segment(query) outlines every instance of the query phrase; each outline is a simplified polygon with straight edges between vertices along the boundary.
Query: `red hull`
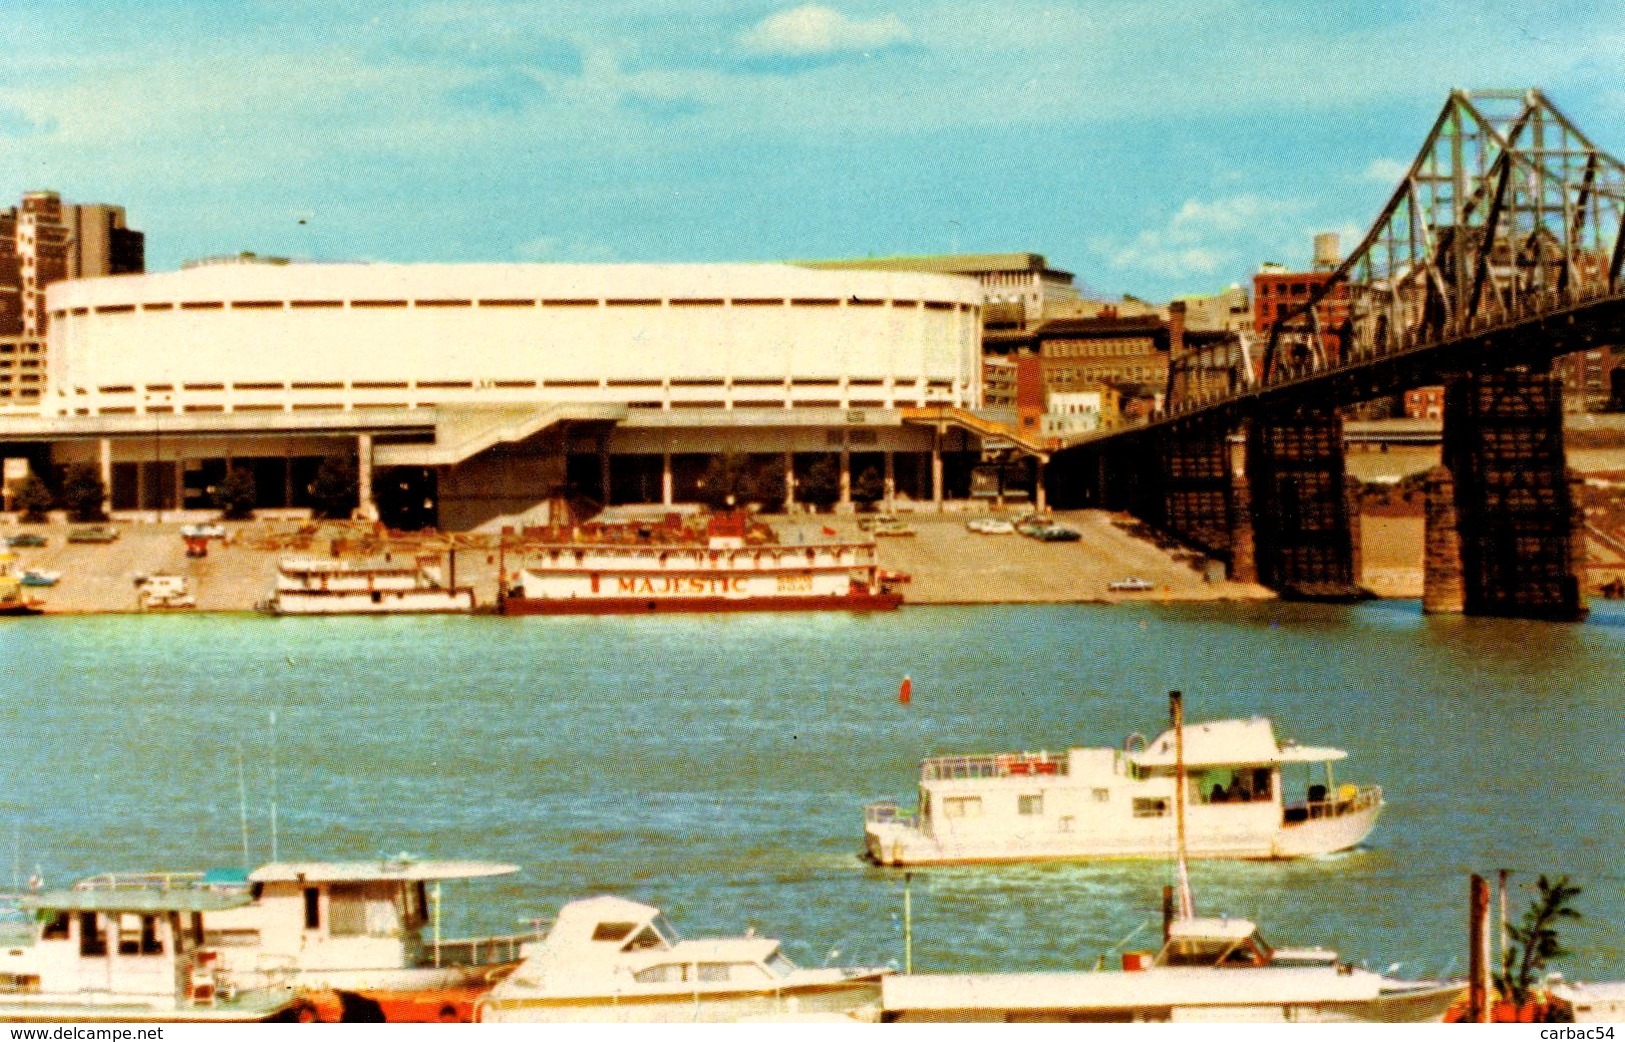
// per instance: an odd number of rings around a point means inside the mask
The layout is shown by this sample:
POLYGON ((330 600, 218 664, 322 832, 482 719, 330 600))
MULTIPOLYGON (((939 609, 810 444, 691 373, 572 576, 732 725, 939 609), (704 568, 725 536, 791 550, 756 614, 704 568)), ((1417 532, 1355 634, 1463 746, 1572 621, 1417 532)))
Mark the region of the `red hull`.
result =
POLYGON ((567 599, 507 598, 502 602, 501 613, 505 615, 573 615, 792 611, 842 611, 865 612, 894 610, 902 603, 902 594, 884 593, 875 595, 861 594, 741 598, 710 597, 672 598, 571 598, 567 599))

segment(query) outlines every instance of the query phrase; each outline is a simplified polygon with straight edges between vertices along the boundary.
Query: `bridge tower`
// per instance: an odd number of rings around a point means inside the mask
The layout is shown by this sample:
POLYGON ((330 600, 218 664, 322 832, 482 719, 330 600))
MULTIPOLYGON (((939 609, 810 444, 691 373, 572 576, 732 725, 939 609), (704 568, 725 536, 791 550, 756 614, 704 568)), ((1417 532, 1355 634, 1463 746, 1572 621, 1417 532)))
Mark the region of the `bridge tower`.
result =
POLYGON ((1246 469, 1258 580, 1289 599, 1344 600, 1360 598, 1358 504, 1345 474, 1343 419, 1334 407, 1305 405, 1262 414, 1247 424, 1246 469))
POLYGON ((1584 525, 1567 471, 1562 422, 1561 384, 1546 367, 1522 366, 1495 373, 1454 375, 1446 381, 1443 469, 1428 482, 1428 497, 1424 607, 1428 612, 1575 620, 1587 615, 1583 586, 1584 525))

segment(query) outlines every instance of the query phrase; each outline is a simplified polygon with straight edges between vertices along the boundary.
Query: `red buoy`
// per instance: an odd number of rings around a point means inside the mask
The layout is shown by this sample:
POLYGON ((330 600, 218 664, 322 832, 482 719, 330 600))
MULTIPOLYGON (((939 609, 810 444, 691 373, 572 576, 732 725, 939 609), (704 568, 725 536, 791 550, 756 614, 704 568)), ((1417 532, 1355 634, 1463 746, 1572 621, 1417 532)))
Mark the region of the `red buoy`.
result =
POLYGON ((912 681, 910 676, 905 675, 901 683, 898 697, 899 703, 905 705, 910 704, 912 692, 912 681))

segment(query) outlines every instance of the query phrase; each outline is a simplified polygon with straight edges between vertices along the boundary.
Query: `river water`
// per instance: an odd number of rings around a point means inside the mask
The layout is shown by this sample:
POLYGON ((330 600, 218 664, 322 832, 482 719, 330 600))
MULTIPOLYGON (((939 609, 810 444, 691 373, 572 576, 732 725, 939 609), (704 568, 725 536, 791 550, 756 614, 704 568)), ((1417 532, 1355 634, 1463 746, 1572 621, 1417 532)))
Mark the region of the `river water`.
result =
MULTIPOLYGON (((860 862, 863 804, 913 794, 919 759, 934 754, 1107 745, 1164 727, 1167 690, 1184 689, 1191 720, 1268 714, 1281 735, 1349 750, 1339 779, 1383 784, 1390 806, 1364 849, 1298 863, 1197 863, 1191 868, 1199 912, 1254 916, 1276 944, 1326 944, 1379 970, 1399 962, 1401 975, 1464 971, 1468 872, 1512 868, 1516 916, 1538 872, 1566 873, 1582 886, 1582 922, 1563 929, 1570 978, 1625 978, 1625 711, 1621 707, 1625 612, 1604 604, 1584 626, 1422 617, 1414 602, 1357 605, 1027 606, 914 608, 868 617, 828 614, 708 617, 279 619, 198 615, 18 619, 0 625, 0 872, 13 879, 41 870, 51 884, 99 871, 242 865, 239 766, 246 786, 251 865, 271 859, 273 796, 282 859, 349 859, 393 854, 514 861, 522 874, 447 887, 448 923, 457 929, 512 933, 571 898, 609 891, 661 905, 688 936, 756 927, 805 963, 901 960, 904 876, 860 862), (903 674, 913 675, 912 705, 896 700, 903 674)), ((1164 861, 929 869, 911 877, 916 969, 1072 969, 1155 943, 1164 861)))

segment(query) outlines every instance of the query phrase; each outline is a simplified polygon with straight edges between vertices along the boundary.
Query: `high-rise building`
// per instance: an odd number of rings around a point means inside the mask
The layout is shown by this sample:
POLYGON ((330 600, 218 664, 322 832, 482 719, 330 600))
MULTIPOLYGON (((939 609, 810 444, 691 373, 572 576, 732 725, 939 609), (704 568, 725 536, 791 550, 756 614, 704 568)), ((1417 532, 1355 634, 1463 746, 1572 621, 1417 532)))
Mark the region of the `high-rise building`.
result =
POLYGON ((18 206, 0 211, 0 411, 34 406, 43 390, 45 363, 44 354, 48 320, 45 292, 49 285, 60 280, 144 272, 144 234, 127 227, 124 208, 105 204, 64 204, 56 191, 37 191, 24 194, 18 206))

